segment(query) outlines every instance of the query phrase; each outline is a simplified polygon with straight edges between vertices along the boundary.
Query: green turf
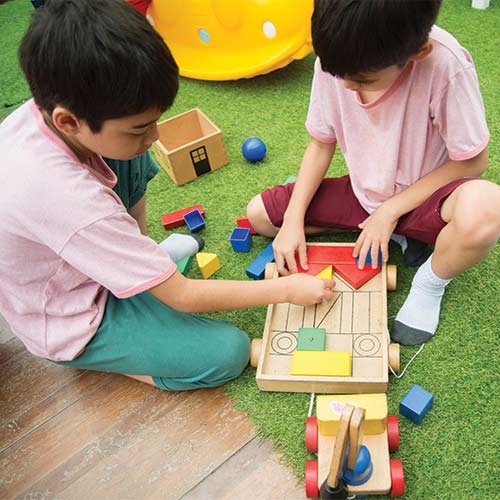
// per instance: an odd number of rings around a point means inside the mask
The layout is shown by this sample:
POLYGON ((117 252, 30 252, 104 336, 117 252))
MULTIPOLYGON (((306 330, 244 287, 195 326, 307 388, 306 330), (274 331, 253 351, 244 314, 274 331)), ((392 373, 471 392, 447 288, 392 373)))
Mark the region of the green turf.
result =
MULTIPOLYGON (((410 500, 455 500, 500 498, 498 407, 500 389, 499 282, 500 251, 498 245, 489 258, 453 281, 448 287, 443 306, 440 326, 436 338, 429 343, 401 380, 392 379, 388 392, 390 412, 398 413, 398 402, 415 382, 435 395, 434 406, 419 427, 401 418, 401 448, 397 455, 403 459, 406 477, 406 498, 410 500)), ((236 217, 244 215, 246 203, 254 195, 296 174, 308 136, 303 125, 307 109, 313 56, 266 76, 234 82, 207 82, 182 79, 179 95, 174 106, 165 116, 171 116, 198 106, 222 129, 231 164, 182 187, 176 187, 163 171, 150 185, 148 203, 150 235, 158 241, 167 236, 160 223, 160 214, 201 202, 207 214, 207 226, 203 233, 207 252, 218 253, 223 268, 213 278, 247 279, 243 270, 269 242, 256 236, 250 254, 234 253, 228 240, 236 217), (267 143, 268 153, 265 162, 250 165, 241 157, 241 143, 250 135, 260 136, 267 143)), ((477 66, 491 134, 490 165, 485 177, 500 182, 500 102, 499 85, 500 65, 499 48, 500 4, 495 0, 487 11, 470 9, 471 0, 445 0, 438 24, 454 34, 472 53, 477 66)), ((304 421, 308 410, 309 396, 305 394, 271 393, 260 392, 255 383, 255 371, 249 367, 241 378, 227 387, 238 407, 250 415, 263 436, 270 437, 301 477, 307 455, 304 446, 304 421)), ((15 61, 17 46, 31 8, 26 0, 13 0, 0 6, 0 26, 2 34, 0 85, 0 120, 29 95, 15 61)), ((389 315, 394 316, 405 299, 414 270, 404 267, 398 247, 392 246, 391 262, 398 264, 399 286, 388 298, 389 315)), ((263 308, 213 315, 231 320, 254 337, 261 337, 266 313, 263 308)), ((337 155, 329 174, 338 175, 346 172, 343 160, 337 155)), ((402 365, 406 363, 417 349, 402 348, 402 365)), ((195 264, 188 273, 192 278, 200 276, 195 264)), ((343 236, 340 240, 353 241, 352 236, 343 236)))

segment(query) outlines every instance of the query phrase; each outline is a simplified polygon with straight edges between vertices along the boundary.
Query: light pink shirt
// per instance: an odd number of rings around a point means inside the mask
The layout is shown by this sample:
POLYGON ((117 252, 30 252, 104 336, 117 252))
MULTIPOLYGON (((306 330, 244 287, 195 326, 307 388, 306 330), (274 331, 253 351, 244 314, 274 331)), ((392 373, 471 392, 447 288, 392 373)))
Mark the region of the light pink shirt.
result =
POLYGON ((448 160, 466 160, 478 155, 487 145, 489 137, 477 76, 471 56, 450 34, 435 26, 430 35, 433 41, 433 50, 425 59, 409 64, 390 88, 375 101, 363 105, 358 93, 344 88, 342 80, 322 71, 320 61, 316 60, 310 103, 306 126, 311 136, 322 142, 331 143, 336 141, 346 160, 354 192, 363 207, 370 213, 390 197, 401 192, 425 175, 441 166, 448 160))
POLYGON ((97 154, 91 159, 92 167, 82 164, 65 144, 47 127, 34 103, 30 101, 11 114, 0 126, 0 176, 2 183, 0 202, 0 311, 16 334, 33 354, 53 360, 70 360, 77 356, 92 338, 101 322, 109 290, 119 298, 130 297, 166 280, 175 272, 176 266, 154 241, 142 235, 135 220, 127 213, 121 201, 112 189, 117 180, 115 174, 97 154))

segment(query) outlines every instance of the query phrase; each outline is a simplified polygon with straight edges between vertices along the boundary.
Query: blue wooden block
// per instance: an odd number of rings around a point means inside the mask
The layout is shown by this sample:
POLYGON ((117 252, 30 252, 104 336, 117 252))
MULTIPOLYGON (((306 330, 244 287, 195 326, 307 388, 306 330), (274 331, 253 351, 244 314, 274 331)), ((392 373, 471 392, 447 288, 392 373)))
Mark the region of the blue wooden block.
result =
POLYGON ((246 268, 246 274, 251 278, 255 280, 260 280, 264 279, 265 267, 268 261, 259 256, 246 268))
POLYGON ((234 251, 241 252, 249 252, 252 242, 252 237, 250 229, 237 227, 238 228, 233 229, 232 233, 230 237, 230 241, 234 251))
POLYGON ((415 423, 420 424, 422 420, 431 407, 434 399, 432 394, 416 384, 415 383, 401 401, 399 407, 400 413, 415 423))
MULTIPOLYGON (((365 266, 371 266, 372 262, 371 255, 371 253, 369 252, 366 257, 365 262, 365 266)), ((379 249, 378 260, 378 266, 380 267, 382 264, 382 254, 380 250, 379 249)), ((356 264, 359 264, 359 257, 356 257, 356 264)))
POLYGON ((265 259, 269 262, 273 262, 274 260, 274 252, 272 246, 272 242, 270 242, 259 255, 261 257, 265 259))
POLYGON ((205 227, 205 220, 199 210, 195 208, 195 210, 189 212, 184 215, 183 218, 185 222, 188 227, 192 232, 196 232, 200 230, 205 227))

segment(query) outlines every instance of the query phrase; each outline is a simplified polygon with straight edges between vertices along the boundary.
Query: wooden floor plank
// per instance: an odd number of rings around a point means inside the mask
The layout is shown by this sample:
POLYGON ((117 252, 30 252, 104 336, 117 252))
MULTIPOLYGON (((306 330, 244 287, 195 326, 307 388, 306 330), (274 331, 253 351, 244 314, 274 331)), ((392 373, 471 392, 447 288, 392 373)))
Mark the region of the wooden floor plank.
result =
POLYGON ((295 500, 303 500, 305 496, 303 486, 297 480, 291 471, 281 463, 283 458, 273 451, 272 444, 268 440, 261 442, 256 436, 244 447, 237 452, 212 474, 199 483, 182 497, 182 500, 249 500, 276 500, 280 499, 295 500))
MULTIPOLYGON (((214 470, 238 449, 254 436, 254 431, 244 416, 234 411, 222 389, 182 393, 166 393, 135 383, 145 391, 147 402, 117 418, 117 424, 108 428, 106 432, 98 432, 94 428, 94 438, 84 447, 59 465, 51 464, 48 471, 38 474, 40 479, 21 491, 12 489, 8 492, 31 497, 41 494, 68 499, 95 498, 178 498, 194 484, 214 470)), ((45 440, 45 436, 40 436, 39 441, 45 440)), ((79 448, 72 443, 71 449, 79 448)))
MULTIPOLYGON (((65 385, 71 380, 79 377, 84 373, 80 370, 62 366, 34 356, 25 349, 19 340, 15 339, 7 343, 7 348, 11 350, 11 356, 1 366, 0 403, 0 425, 3 425, 28 409, 32 408, 65 385)), ((1 345, 0 350, 4 349, 6 345, 1 345)))
POLYGON ((32 356, 17 339, 11 339, 0 345, 0 416, 4 418, 4 425, 0 427, 0 498, 81 499, 199 499, 233 500, 286 498, 292 500, 305 498, 291 471, 283 466, 269 443, 261 444, 256 436, 256 430, 242 413, 236 411, 222 388, 176 393, 165 392, 119 375, 66 368, 32 356))
POLYGON ((56 415, 93 391, 111 376, 105 373, 88 371, 82 372, 82 376, 71 380, 67 384, 37 405, 4 424, 0 429, 0 453, 17 441, 23 438, 37 428, 45 423, 56 415))

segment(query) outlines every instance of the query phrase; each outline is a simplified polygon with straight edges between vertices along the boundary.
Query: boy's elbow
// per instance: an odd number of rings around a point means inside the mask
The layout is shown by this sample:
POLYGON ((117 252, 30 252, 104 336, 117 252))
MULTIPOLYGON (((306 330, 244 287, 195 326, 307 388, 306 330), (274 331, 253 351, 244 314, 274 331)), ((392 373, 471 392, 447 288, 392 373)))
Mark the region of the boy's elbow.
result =
POLYGON ((168 306, 178 311, 188 313, 195 312, 194 307, 193 295, 190 291, 190 282, 193 281, 184 277, 180 272, 176 271, 172 276, 162 283, 149 290, 152 295, 168 306))

